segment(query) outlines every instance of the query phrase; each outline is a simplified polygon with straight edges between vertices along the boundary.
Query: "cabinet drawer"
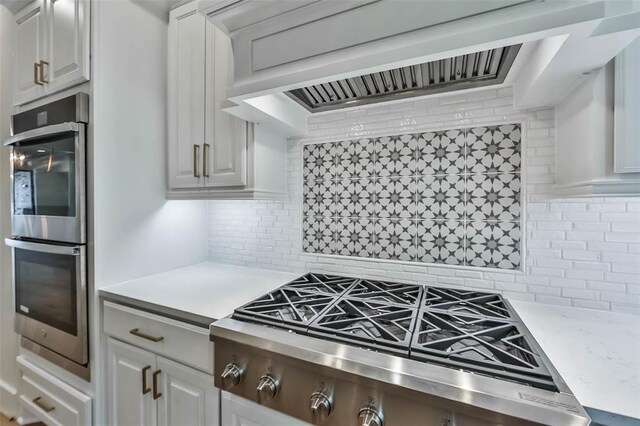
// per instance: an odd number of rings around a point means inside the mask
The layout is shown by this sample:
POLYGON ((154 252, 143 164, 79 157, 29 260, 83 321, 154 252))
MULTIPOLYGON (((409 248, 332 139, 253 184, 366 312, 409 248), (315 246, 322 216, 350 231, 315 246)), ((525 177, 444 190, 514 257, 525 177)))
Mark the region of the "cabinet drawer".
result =
POLYGON ((213 344, 209 339, 209 330, 114 303, 105 300, 104 305, 104 332, 108 335, 167 357, 209 373, 213 375, 213 344))
POLYGON ((91 424, 92 420, 91 405, 91 398, 75 389, 26 360, 18 356, 18 362, 20 366, 19 399, 23 405, 49 425, 55 425, 70 426, 74 425, 81 426, 91 424))

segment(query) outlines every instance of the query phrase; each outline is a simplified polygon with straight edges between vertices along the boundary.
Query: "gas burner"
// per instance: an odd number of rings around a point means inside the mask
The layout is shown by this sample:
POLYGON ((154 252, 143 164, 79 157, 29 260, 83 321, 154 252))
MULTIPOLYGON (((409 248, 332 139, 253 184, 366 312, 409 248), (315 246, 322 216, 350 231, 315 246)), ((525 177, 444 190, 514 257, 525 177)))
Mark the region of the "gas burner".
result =
POLYGON ((359 281, 346 293, 345 297, 380 303, 396 304, 411 307, 418 307, 422 296, 423 286, 406 284, 363 279, 359 281))
POLYGON ((451 314, 504 320, 512 320, 512 316, 500 295, 496 294, 442 288, 428 287, 423 302, 423 306, 431 310, 445 311, 451 314))
POLYGON ((342 341, 357 345, 361 344, 367 348, 389 352, 406 357, 408 356, 408 348, 411 338, 411 334, 416 318, 416 310, 406 307, 388 304, 380 304, 363 300, 349 299, 342 299, 328 309, 309 326, 309 334, 342 341))
POLYGON ((410 358, 430 362, 477 373, 519 382, 555 391, 556 387, 550 374, 544 366, 540 356, 531 348, 518 324, 508 321, 474 317, 434 311, 428 309, 421 311, 412 341, 410 358))
POLYGON ((317 318, 319 314, 335 301, 335 297, 326 295, 303 292, 292 288, 281 287, 260 298, 253 301, 234 311, 233 318, 269 323, 281 327, 285 324, 287 328, 297 329, 303 331, 307 325, 317 318))
POLYGON ((351 278, 313 273, 309 273, 287 284, 286 287, 309 292, 320 293, 328 295, 340 295, 351 287, 357 280, 356 278, 351 278))

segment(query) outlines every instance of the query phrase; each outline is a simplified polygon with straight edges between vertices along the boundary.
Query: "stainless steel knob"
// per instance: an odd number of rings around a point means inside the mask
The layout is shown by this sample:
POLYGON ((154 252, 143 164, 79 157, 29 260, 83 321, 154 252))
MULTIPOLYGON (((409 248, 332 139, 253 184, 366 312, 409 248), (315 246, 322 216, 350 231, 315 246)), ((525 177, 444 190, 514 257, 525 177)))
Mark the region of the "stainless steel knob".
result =
POLYGON ((262 403, 271 399, 275 398, 278 392, 279 382, 277 379, 269 374, 265 374, 259 380, 257 388, 257 392, 258 402, 262 403))
POLYGON ((378 412, 375 407, 371 406, 365 406, 359 410, 358 417, 358 426, 383 426, 383 421, 381 416, 378 412))
POLYGON ((332 397, 320 391, 312 393, 310 400, 310 408, 312 415, 312 419, 315 424, 327 418, 331 413, 333 408, 333 404, 332 397))
POLYGON ((228 389, 238 385, 242 381, 244 371, 235 363, 230 363, 226 365, 226 366, 221 375, 223 388, 228 389))

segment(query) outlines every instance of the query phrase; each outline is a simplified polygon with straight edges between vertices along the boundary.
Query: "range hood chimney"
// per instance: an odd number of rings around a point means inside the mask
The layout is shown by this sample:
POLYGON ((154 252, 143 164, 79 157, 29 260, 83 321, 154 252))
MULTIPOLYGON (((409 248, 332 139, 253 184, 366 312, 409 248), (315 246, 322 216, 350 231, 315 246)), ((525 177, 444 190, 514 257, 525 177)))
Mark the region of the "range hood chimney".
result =
POLYGON ((521 46, 518 44, 439 60, 416 65, 408 66, 309 86, 292 90, 285 93, 312 113, 356 106, 436 93, 440 93, 501 84, 505 79, 521 46))

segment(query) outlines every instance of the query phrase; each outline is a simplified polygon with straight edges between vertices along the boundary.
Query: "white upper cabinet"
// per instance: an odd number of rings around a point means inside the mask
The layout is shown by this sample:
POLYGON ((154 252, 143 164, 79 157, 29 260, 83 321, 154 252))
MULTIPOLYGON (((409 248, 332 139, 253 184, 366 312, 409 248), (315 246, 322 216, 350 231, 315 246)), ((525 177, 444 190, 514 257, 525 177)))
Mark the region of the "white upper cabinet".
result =
POLYGON ((88 0, 37 0, 20 11, 16 16, 17 29, 16 44, 16 81, 14 93, 14 105, 20 105, 89 80, 90 74, 89 13, 90 4, 88 0))
POLYGON ((615 123, 614 140, 615 148, 614 157, 615 165, 613 170, 617 173, 640 173, 640 81, 638 77, 640 73, 640 37, 633 42, 616 57, 615 64, 615 104, 614 119, 615 123))
POLYGON ((255 131, 253 125, 222 110, 227 103, 227 89, 233 80, 233 55, 230 38, 199 13, 195 1, 171 10, 169 27, 168 80, 168 198, 190 199, 195 198, 271 198, 281 196, 286 192, 286 141, 282 137, 276 142, 269 132, 255 131))
POLYGON ((48 82, 46 86, 47 93, 51 93, 89 80, 89 16, 88 12, 89 2, 78 0, 51 0, 48 4, 48 10, 47 14, 48 24, 47 38, 49 53, 49 65, 46 69, 45 78, 48 82))
POLYGON ((14 98, 16 106, 29 100, 38 98, 44 95, 44 84, 39 82, 39 63, 45 56, 45 30, 44 1, 38 0, 27 6, 16 15, 16 47, 15 52, 16 64, 14 98))

